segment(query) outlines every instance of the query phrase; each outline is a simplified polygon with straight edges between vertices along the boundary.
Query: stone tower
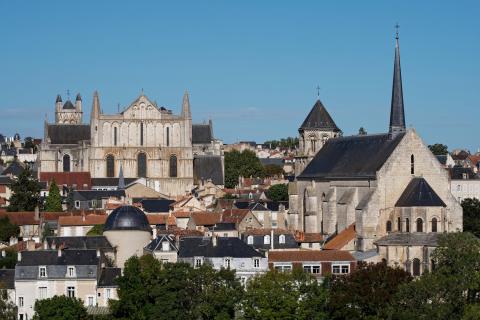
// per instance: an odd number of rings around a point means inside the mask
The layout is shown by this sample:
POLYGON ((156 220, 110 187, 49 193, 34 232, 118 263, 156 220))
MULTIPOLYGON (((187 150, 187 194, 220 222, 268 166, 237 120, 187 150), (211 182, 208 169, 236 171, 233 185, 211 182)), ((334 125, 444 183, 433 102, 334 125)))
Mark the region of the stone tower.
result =
POLYGON ((62 106, 62 99, 60 95, 57 95, 56 102, 55 112, 56 120, 56 124, 82 124, 83 113, 82 110, 82 99, 80 94, 77 94, 76 98, 75 105, 68 99, 62 106))

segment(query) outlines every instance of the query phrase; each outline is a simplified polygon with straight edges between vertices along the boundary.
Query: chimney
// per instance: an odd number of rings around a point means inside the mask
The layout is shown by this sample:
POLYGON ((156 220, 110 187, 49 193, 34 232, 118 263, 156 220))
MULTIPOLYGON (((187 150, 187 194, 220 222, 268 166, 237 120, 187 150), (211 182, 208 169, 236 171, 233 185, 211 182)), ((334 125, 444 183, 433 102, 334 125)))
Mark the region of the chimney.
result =
POLYGON ((59 258, 60 257, 62 256, 63 246, 59 246, 57 250, 57 254, 59 258))
POLYGON ((217 237, 214 233, 212 236, 212 243, 213 247, 216 247, 217 245, 217 237))
POLYGON ((19 263, 21 260, 21 252, 18 252, 17 255, 17 259, 19 263))
POLYGON ((51 249, 55 250, 56 248, 56 244, 55 240, 53 240, 51 245, 51 249))
POLYGON ((274 248, 274 231, 275 230, 271 229, 271 240, 270 242, 271 246, 271 250, 275 249, 274 248))
MULTIPOLYGON (((154 238, 152 239, 156 239, 157 237, 157 232, 158 232, 156 227, 152 229, 153 233, 152 237, 154 238)), ((168 226, 168 224, 165 225, 168 226)), ((168 230, 168 227, 167 228, 168 230)))
POLYGON ((48 244, 47 240, 44 240, 44 244, 43 242, 44 246, 44 250, 47 250, 48 248, 48 244))
POLYGON ((178 235, 175 236, 175 241, 177 249, 179 249, 180 245, 180 236, 178 235))
POLYGON ((31 239, 30 239, 26 241, 26 246, 28 251, 34 251, 35 249, 35 241, 31 239))
POLYGON ((101 255, 100 249, 97 249, 96 251, 96 255, 99 259, 101 255))
POLYGON ((35 208, 34 215, 34 219, 35 221, 39 221, 40 219, 39 207, 38 204, 35 208))

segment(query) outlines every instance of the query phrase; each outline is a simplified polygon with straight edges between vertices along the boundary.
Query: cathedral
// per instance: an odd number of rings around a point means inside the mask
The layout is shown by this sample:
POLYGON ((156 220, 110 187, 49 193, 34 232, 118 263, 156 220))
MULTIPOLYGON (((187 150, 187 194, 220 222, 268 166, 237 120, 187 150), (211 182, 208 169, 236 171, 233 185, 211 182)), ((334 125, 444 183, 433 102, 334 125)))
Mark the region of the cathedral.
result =
POLYGON ((400 266, 417 276, 433 266, 429 258, 436 245, 439 233, 462 231, 462 208, 451 193, 448 173, 441 165, 413 128, 406 128, 400 62, 400 51, 397 33, 396 41, 389 131, 381 134, 362 134, 351 136, 342 136, 341 132, 321 102, 317 101, 299 130, 300 145, 295 164, 296 174, 295 181, 289 184, 289 229, 323 234, 326 241, 325 248, 347 249, 357 253, 360 260, 369 256, 387 260, 390 265, 400 266))
POLYGON ((193 124, 188 92, 184 94, 180 113, 176 114, 164 107, 160 107, 143 93, 124 110, 116 114, 106 114, 101 111, 99 94, 94 92, 89 124, 83 124, 82 97, 78 94, 73 104, 69 99, 63 104, 61 96, 57 96, 55 107, 55 124, 44 123, 44 139, 40 148, 39 159, 40 172, 90 172, 92 178, 111 178, 118 177, 121 171, 125 178, 145 178, 147 186, 171 198, 185 194, 192 190, 193 186, 201 180, 213 179, 215 184, 223 186, 223 165, 222 142, 213 137, 213 125, 211 121, 207 124, 193 124))

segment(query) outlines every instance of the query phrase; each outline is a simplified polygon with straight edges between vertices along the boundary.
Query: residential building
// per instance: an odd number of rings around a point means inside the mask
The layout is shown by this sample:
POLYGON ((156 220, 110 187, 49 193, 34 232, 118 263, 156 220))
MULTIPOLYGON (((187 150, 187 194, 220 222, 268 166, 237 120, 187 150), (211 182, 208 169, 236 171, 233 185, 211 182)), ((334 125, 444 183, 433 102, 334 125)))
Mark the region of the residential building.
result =
POLYGON ((143 250, 145 254, 151 254, 157 259, 163 263, 177 263, 178 247, 178 240, 173 235, 167 234, 161 234, 151 241, 143 250))

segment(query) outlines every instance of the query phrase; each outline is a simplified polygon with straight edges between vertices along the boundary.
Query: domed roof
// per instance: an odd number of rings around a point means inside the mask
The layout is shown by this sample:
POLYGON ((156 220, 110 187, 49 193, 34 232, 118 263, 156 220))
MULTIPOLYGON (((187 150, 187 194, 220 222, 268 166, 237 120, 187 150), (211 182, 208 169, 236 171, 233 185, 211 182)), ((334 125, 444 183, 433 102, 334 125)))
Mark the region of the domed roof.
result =
POLYGON ((128 206, 123 206, 116 209, 109 215, 104 226, 104 231, 125 230, 133 230, 146 231, 151 232, 151 228, 147 218, 143 211, 138 208, 133 206, 127 205, 128 206))
POLYGON ((75 109, 75 108, 71 101, 69 100, 67 100, 63 106, 63 109, 75 109))

